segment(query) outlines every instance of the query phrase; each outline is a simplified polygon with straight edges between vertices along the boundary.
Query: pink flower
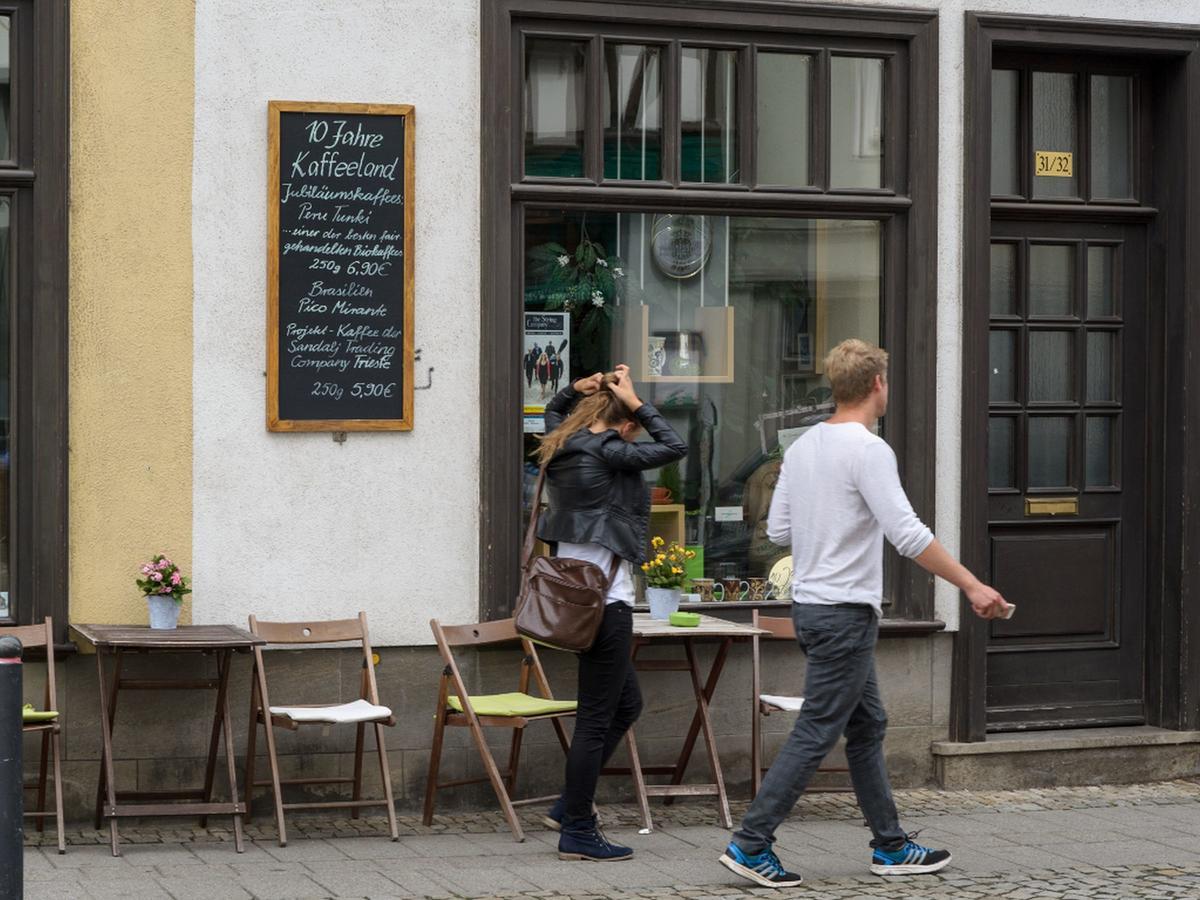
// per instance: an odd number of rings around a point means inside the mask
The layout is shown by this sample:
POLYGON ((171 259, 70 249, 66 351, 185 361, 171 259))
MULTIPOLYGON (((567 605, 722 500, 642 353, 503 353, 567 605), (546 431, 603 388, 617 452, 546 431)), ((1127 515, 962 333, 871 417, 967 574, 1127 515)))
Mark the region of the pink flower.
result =
POLYGON ((173 592, 171 587, 164 585, 159 591, 160 594, 170 594, 173 592))
POLYGON ((141 572, 144 574, 149 575, 152 570, 148 564, 141 567, 141 572))
POLYGON ((170 579, 171 584, 177 586, 181 584, 182 578, 179 572, 175 572, 170 579))
POLYGON ((152 572, 149 577, 151 581, 160 582, 163 580, 163 575, 159 572, 152 572))
POLYGON ((156 563, 155 568, 160 571, 169 568, 170 564, 165 558, 156 563))

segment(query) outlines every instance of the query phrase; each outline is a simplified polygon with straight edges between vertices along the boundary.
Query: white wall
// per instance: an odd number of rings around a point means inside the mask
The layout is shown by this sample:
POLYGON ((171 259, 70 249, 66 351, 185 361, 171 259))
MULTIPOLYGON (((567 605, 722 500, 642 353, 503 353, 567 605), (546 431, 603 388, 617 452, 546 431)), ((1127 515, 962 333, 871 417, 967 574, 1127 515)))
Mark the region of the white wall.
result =
MULTIPOLYGON (((305 5, 279 0, 197 0, 194 196, 195 290, 195 528, 196 622, 241 621, 249 610, 281 617, 322 617, 367 609, 378 643, 427 643, 429 616, 462 622, 477 616, 478 403, 479 73, 478 0, 309 0, 305 5), (272 435, 264 429, 265 124, 267 99, 414 102, 417 110, 416 343, 436 370, 432 391, 417 393, 415 430, 409 435, 353 435, 340 447, 326 435, 272 435)), ((937 533, 953 552, 958 548, 960 477, 963 41, 965 10, 1118 19, 1200 24, 1199 0, 840 0, 844 3, 931 8, 940 11, 940 157, 948 161, 939 181, 937 533)), ((937 615, 957 628, 957 594, 943 583, 937 591, 937 615)))
POLYGON ((429 643, 428 620, 469 621, 478 618, 479 168, 479 0, 254 0, 197 0, 193 221, 195 302, 194 505, 195 622, 244 622, 251 611, 266 619, 328 618, 367 611, 375 644, 429 643), (416 384, 423 385, 426 366, 435 366, 432 388, 415 395, 415 428, 411 433, 353 434, 340 446, 327 434, 271 434, 265 428, 266 103, 272 99, 415 104, 416 114, 415 343, 423 351, 416 384))

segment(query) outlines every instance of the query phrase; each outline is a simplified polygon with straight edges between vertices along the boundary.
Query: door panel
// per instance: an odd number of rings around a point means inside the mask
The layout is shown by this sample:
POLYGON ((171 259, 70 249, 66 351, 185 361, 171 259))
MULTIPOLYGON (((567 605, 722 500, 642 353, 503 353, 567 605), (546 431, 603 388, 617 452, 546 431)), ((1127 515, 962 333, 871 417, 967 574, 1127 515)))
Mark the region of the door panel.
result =
POLYGON ((999 221, 993 223, 988 454, 990 580, 1018 609, 1013 619, 990 622, 987 670, 987 706, 989 731, 1144 722, 1143 656, 1146 577, 1145 543, 1146 367, 1138 362, 1147 358, 1145 243, 1143 226, 999 221))

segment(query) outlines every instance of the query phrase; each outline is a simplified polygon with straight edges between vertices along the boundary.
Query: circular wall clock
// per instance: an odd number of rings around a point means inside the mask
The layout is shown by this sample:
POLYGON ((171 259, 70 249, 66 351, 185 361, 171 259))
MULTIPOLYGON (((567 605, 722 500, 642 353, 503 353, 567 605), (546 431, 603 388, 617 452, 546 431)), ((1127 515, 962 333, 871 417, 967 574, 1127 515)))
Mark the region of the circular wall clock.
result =
POLYGON ((708 217, 686 214, 661 214, 653 220, 649 242, 653 260, 659 269, 667 276, 678 279, 686 279, 694 276, 703 270, 712 251, 712 227, 708 217))

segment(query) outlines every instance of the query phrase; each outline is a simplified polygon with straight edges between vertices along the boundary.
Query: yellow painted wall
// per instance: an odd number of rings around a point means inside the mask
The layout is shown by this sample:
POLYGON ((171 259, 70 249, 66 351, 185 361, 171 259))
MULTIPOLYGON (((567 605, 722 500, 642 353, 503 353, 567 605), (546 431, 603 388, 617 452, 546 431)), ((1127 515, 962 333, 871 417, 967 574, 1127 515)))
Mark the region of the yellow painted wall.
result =
POLYGON ((70 617, 75 622, 146 623, 147 607, 133 582, 140 562, 164 551, 191 575, 192 537, 192 304, 191 181, 194 96, 194 4, 188 0, 71 0, 70 373, 70 617))

